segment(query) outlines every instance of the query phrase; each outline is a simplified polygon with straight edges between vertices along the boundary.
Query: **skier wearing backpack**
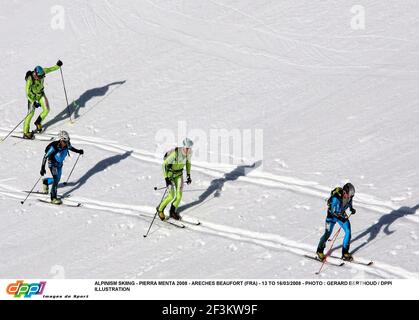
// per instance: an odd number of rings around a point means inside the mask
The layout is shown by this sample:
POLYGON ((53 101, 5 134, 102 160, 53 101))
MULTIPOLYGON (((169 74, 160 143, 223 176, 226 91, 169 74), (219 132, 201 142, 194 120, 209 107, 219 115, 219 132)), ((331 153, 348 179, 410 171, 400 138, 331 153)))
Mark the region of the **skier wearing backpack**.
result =
POLYGON ((48 68, 43 68, 37 65, 33 71, 28 71, 25 76, 26 84, 26 94, 28 101, 28 112, 26 117, 25 117, 23 129, 23 138, 28 139, 34 139, 34 133, 30 131, 30 122, 34 115, 36 108, 41 107, 42 111, 35 122, 36 132, 41 132, 43 128, 41 122, 45 119, 48 114, 50 110, 49 102, 44 92, 44 81, 45 75, 51 72, 58 70, 63 65, 62 61, 58 60, 55 66, 48 68))
POLYGON ((352 202, 355 192, 354 186, 350 183, 346 183, 342 188, 338 187, 332 190, 330 198, 328 200, 328 207, 325 232, 321 238, 317 250, 317 256, 320 260, 324 260, 326 258, 324 251, 327 241, 331 235, 336 222, 341 226, 345 233, 342 248, 342 259, 348 261, 352 261, 353 258, 349 251, 351 236, 351 227, 348 215, 347 216, 346 211, 349 207, 351 214, 355 214, 356 210, 352 207, 352 202))
POLYGON ((170 217, 177 220, 181 220, 181 217, 177 211, 181 201, 183 192, 183 170, 186 165, 187 181, 188 186, 192 181, 190 173, 191 169, 191 161, 193 141, 186 137, 183 142, 183 147, 178 147, 167 152, 164 157, 163 166, 163 171, 166 184, 166 187, 170 189, 166 197, 162 201, 156 209, 160 219, 165 221, 165 216, 164 211, 167 205, 172 202, 170 209, 170 217))
POLYGON ((75 148, 71 145, 70 140, 69 134, 65 131, 60 131, 58 138, 58 140, 51 143, 46 147, 45 152, 42 163, 40 174, 43 176, 46 174, 45 165, 48 159, 48 166, 52 174, 52 178, 43 178, 43 192, 48 195, 49 189, 49 185, 52 185, 51 192, 51 203, 59 205, 63 202, 57 196, 57 190, 59 182, 61 178, 63 163, 70 151, 73 151, 82 155, 85 153, 81 148, 80 150, 75 148))

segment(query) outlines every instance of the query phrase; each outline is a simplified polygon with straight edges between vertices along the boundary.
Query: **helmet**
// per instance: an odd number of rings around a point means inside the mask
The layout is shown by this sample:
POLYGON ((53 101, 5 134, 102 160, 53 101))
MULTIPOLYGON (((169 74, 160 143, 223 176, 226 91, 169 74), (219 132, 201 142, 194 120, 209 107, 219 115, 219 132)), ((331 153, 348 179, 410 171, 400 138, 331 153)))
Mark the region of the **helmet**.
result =
POLYGON ((64 140, 62 141, 69 142, 70 140, 70 139, 69 135, 67 131, 62 130, 62 131, 59 132, 58 136, 59 140, 64 140))
POLYGON ((45 76, 45 72, 43 68, 40 66, 36 66, 34 70, 35 74, 39 77, 43 77, 45 76))
POLYGON ((355 190, 354 186, 350 183, 347 183, 343 186, 343 190, 348 194, 349 194, 350 197, 353 197, 355 194, 355 190))
POLYGON ((183 141, 183 146, 187 148, 192 148, 193 145, 193 141, 191 139, 187 138, 186 137, 183 141))

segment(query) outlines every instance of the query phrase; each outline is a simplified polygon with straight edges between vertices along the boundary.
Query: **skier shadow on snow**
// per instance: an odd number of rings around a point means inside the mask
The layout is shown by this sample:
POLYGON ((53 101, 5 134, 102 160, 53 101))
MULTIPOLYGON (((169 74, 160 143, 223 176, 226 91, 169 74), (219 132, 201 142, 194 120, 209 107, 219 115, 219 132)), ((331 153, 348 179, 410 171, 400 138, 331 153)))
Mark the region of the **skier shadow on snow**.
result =
MULTIPOLYGON (((68 182, 66 186, 74 187, 64 193, 63 192, 63 197, 67 196, 76 190, 82 187, 91 177, 100 172, 106 169, 111 166, 112 166, 129 157, 134 151, 129 151, 122 154, 116 155, 102 160, 100 161, 80 178, 75 182, 68 182)), ((64 185, 60 183, 59 187, 63 187, 64 185)))
MULTIPOLYGON (((68 105, 68 109, 67 107, 53 118, 44 124, 43 125, 45 129, 61 121, 63 121, 69 118, 68 110, 70 110, 70 114, 73 116, 74 115, 73 119, 76 119, 80 117, 79 113, 81 108, 85 108, 88 101, 95 97, 106 96, 110 88, 110 87, 118 85, 119 86, 125 83, 126 80, 120 81, 110 83, 104 86, 91 89, 84 92, 79 98, 68 105)), ((90 108, 91 109, 104 99, 104 98, 90 108)))
MULTIPOLYGON (((351 251, 351 253, 355 253, 367 245, 377 237, 382 230, 386 235, 390 235, 396 231, 394 230, 390 230, 390 226, 399 219, 409 215, 415 214, 415 213, 419 208, 419 204, 413 207, 402 207, 389 213, 389 214, 384 215, 380 218, 378 222, 371 226, 369 228, 358 235, 350 242, 353 243, 367 236, 369 238, 364 242, 351 251)), ((334 250, 336 250, 342 247, 340 246, 334 250)))
POLYGON ((210 185, 205 192, 200 195, 198 200, 179 207, 179 212, 181 212, 201 204, 213 194, 214 194, 214 198, 220 196, 223 187, 226 182, 237 180, 240 177, 245 176, 251 171, 259 167, 262 163, 262 161, 258 161, 250 165, 245 165, 239 166, 232 171, 226 174, 221 178, 216 179, 211 181, 210 185))

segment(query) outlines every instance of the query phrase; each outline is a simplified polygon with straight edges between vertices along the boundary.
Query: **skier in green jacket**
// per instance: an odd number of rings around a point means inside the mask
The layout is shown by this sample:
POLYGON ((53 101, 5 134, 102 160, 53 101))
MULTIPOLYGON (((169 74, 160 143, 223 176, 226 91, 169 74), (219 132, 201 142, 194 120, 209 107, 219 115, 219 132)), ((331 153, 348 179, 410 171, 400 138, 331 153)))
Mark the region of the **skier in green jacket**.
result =
POLYGON ((26 94, 28 101, 28 113, 24 121, 23 132, 23 138, 28 139, 34 139, 34 133, 30 131, 30 122, 34 115, 35 109, 41 106, 42 110, 41 114, 39 116, 35 122, 36 128, 36 132, 41 132, 43 128, 41 122, 45 119, 48 114, 50 110, 49 103, 47 98, 44 92, 44 81, 45 75, 51 72, 58 70, 63 65, 62 61, 58 60, 56 65, 49 68, 44 68, 40 66, 36 66, 33 71, 28 71, 25 76, 26 84, 26 94))
POLYGON ((169 192, 156 209, 161 220, 165 220, 164 210, 169 203, 172 202, 170 210, 170 217, 177 220, 181 220, 181 217, 177 211, 182 198, 183 184, 183 170, 186 165, 187 181, 186 181, 188 185, 192 182, 190 173, 191 169, 191 159, 193 142, 187 137, 183 142, 183 147, 178 147, 167 152, 164 157, 163 166, 163 172, 167 188, 170 188, 169 192))

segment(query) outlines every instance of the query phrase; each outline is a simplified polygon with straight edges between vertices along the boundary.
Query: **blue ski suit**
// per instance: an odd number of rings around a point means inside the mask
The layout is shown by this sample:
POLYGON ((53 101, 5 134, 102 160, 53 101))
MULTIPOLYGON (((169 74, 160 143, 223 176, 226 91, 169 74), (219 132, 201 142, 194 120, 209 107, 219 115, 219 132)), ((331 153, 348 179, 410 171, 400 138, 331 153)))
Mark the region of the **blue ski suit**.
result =
POLYGON ((74 148, 69 141, 65 147, 61 147, 60 141, 54 141, 47 146, 45 156, 44 154, 41 170, 41 176, 45 171, 45 165, 48 160, 48 166, 52 175, 52 178, 47 178, 43 179, 43 184, 48 185, 52 184, 51 193, 51 199, 57 198, 57 189, 61 178, 63 163, 70 151, 77 152, 75 153, 84 154, 83 150, 74 148))
POLYGON ((351 236, 351 227, 350 222, 347 215, 345 211, 349 208, 351 212, 354 211, 352 204, 352 197, 348 199, 343 199, 341 195, 337 194, 331 197, 328 202, 329 206, 325 223, 325 232, 321 238, 318 245, 317 252, 323 252, 324 248, 326 247, 326 243, 333 231, 336 222, 341 226, 345 233, 342 246, 342 255, 350 252, 349 251, 351 236))

